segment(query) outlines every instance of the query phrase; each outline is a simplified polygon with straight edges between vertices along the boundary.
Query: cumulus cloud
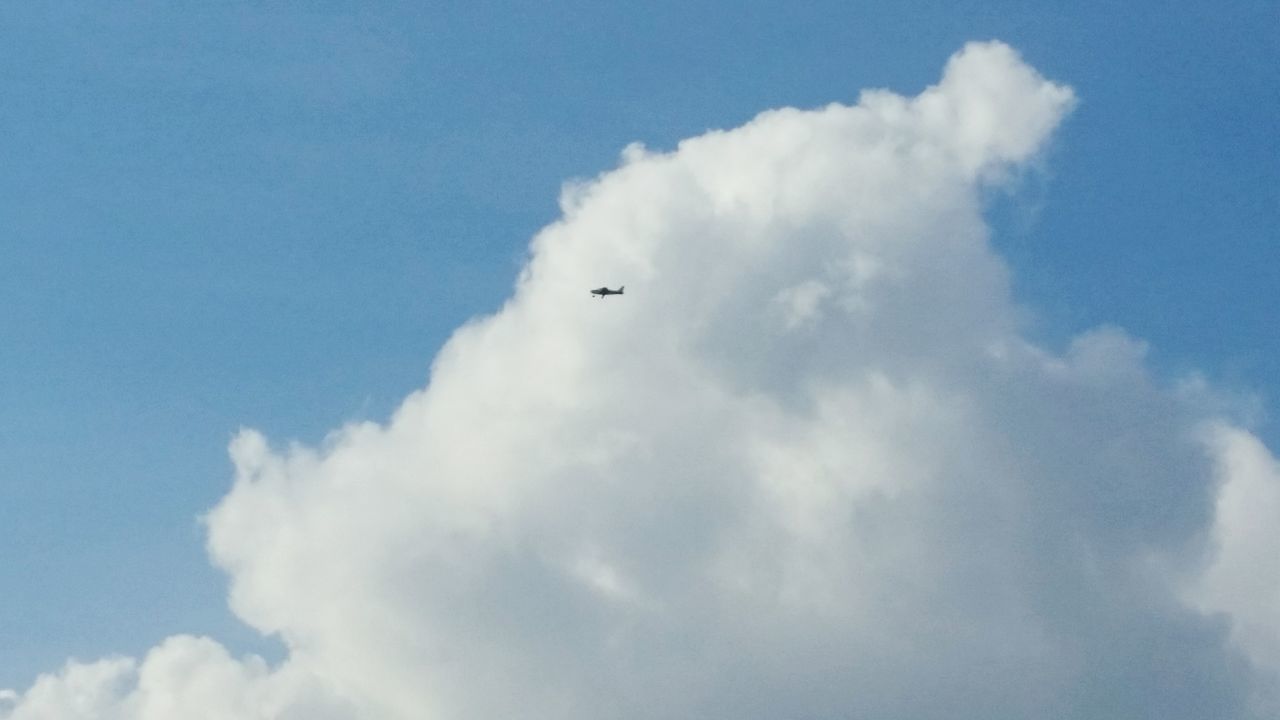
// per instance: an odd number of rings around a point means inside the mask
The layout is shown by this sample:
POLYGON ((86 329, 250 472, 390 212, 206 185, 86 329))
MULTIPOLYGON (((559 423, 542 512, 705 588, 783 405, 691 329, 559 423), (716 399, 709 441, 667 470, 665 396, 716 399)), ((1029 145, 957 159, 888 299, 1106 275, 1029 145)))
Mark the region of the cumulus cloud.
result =
POLYGON ((1004 262, 993 252, 982 217, 984 192, 1035 159, 1075 101, 1071 90, 1043 79, 1004 44, 970 44, 949 61, 941 81, 913 98, 870 90, 853 106, 767 111, 742 127, 689 139, 668 153, 628 147, 620 168, 564 189, 563 218, 538 234, 513 296, 499 313, 461 327, 436 357, 428 387, 411 395, 385 424, 359 423, 335 431, 321 447, 276 447, 252 430, 234 440, 235 486, 208 517, 210 555, 230 576, 232 609, 250 625, 284 639, 290 658, 273 670, 255 658, 235 660, 211 640, 175 637, 143 659, 71 665, 9 700, 0 718, 472 718, 591 719, 686 718, 1262 718, 1275 685, 1278 577, 1253 570, 1275 559, 1277 474, 1269 451, 1241 429, 1228 427, 1148 372, 1144 344, 1111 327, 1088 332, 1058 352, 1023 337, 1004 262), (585 290, 625 282, 627 296, 592 302, 585 290))
POLYGON ((1280 715, 1280 466, 1265 446, 1251 435, 1237 428, 1217 426, 1211 430, 1209 440, 1214 447, 1221 490, 1217 495, 1215 519, 1211 530, 1215 553, 1215 560, 1205 573, 1197 578, 1191 595, 1203 610, 1221 613, 1230 618, 1232 638, 1245 651, 1259 670, 1268 674, 1271 682, 1260 688, 1256 700, 1271 709, 1272 715, 1280 715))
POLYGON ((16 694, 0 695, 0 702, 7 700, 11 704, 3 716, 12 720, 171 720, 176 717, 202 720, 319 719, 351 717, 350 712, 329 688, 319 683, 293 659, 272 672, 259 657, 234 660, 222 646, 207 638, 174 636, 151 651, 142 663, 126 658, 113 658, 91 663, 69 662, 60 674, 43 676, 19 699, 16 694))

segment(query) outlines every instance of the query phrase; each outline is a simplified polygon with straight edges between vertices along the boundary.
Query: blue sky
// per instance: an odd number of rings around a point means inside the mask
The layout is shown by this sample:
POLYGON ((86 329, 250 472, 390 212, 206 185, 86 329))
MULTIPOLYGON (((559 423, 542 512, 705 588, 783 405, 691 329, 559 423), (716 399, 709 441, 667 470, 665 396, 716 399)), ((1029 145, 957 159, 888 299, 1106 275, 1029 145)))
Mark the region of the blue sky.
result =
MULTIPOLYGON (((382 418, 411 390, 424 384, 431 357, 455 326, 505 300, 533 232, 556 218, 560 184, 608 170, 631 140, 661 149, 710 128, 733 127, 767 108, 853 102, 863 86, 914 94, 937 79, 939 66, 967 40, 997 38, 1011 44, 1046 77, 1074 86, 1081 103, 1057 136, 1045 175, 993 209, 997 244, 1014 268, 1016 293, 1035 312, 1036 333, 1051 344, 1087 327, 1112 322, 1151 342, 1155 365, 1170 377, 1195 369, 1274 408, 1280 397, 1280 338, 1273 321, 1280 294, 1280 81, 1280 11, 1274 1, 1206 4, 1014 3, 661 3, 599 7, 597 3, 488 3, 424 10, 418 3, 194 4, 21 4, 1 10, 0 195, 0 525, 4 602, 0 604, 0 687, 21 687, 67 658, 140 652, 175 632, 211 633, 238 650, 269 648, 226 612, 224 579, 206 563, 198 517, 226 492, 232 474, 225 447, 240 426, 312 443, 348 419, 382 418)), ((1275 419, 1263 416, 1257 430, 1275 448, 1280 437, 1275 419)))

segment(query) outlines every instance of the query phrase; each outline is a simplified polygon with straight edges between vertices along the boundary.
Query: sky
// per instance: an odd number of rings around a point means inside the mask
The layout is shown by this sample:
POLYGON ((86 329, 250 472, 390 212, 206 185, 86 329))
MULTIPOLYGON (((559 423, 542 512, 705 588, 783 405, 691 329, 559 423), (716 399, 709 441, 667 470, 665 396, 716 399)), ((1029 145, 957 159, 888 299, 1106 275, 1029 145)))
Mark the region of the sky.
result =
POLYGON ((0 9, 4 212, 0 213, 0 525, 3 529, 0 678, 15 718, 154 717, 200 704, 198 676, 230 704, 208 717, 475 717, 527 706, 533 717, 735 716, 864 711, 875 717, 933 717, 958 706, 994 718, 1068 706, 1080 716, 1259 716, 1280 691, 1280 571, 1275 562, 1280 349, 1272 312, 1280 295, 1275 228, 1280 226, 1280 8, 1240 1, 1207 7, 1034 3, 655 4, 646 12, 580 3, 423 8, 416 4, 47 4, 0 9), (101 708, 75 714, 56 699, 80 686, 98 688, 101 708), (626 302, 591 302, 586 288, 627 284, 626 302), (611 706, 591 707, 591 689, 608 688, 611 706), (441 678, 422 690, 406 676, 441 678))

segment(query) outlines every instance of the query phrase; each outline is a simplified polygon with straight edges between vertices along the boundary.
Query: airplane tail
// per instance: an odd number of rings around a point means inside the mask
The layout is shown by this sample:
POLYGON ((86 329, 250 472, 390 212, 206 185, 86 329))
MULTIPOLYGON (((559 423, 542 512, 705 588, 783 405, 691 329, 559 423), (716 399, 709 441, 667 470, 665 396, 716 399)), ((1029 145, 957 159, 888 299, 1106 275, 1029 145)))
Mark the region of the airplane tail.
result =
POLYGON ((623 286, 620 286, 618 293, 620 294, 624 294, 625 288, 624 284, 623 286))

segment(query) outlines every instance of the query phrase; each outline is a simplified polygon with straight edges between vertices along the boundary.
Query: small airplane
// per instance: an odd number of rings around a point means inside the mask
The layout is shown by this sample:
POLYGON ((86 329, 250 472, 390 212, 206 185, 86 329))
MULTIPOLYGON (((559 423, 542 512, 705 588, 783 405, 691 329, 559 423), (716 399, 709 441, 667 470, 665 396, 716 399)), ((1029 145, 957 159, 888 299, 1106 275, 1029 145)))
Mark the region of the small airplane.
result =
POLYGON ((625 286, 621 286, 616 290, 612 290, 607 287, 601 287, 590 291, 593 296, 605 297, 609 295, 620 295, 624 294, 625 286))

